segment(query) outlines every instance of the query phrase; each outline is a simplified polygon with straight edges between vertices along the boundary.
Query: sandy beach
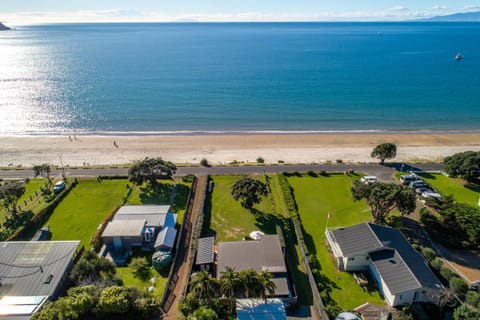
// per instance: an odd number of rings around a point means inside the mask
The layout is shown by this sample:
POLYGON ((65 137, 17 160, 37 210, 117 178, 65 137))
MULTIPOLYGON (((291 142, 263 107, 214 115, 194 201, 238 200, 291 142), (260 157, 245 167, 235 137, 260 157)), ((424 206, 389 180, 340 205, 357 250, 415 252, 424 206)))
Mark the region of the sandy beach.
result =
POLYGON ((0 167, 27 166, 43 163, 70 166, 127 164, 148 157, 160 157, 178 163, 198 164, 203 157, 213 164, 227 164, 234 161, 242 162, 255 162, 258 157, 262 157, 266 163, 277 163, 282 160, 288 163, 320 163, 340 159, 344 162, 371 162, 376 160, 370 158, 370 152, 375 145, 385 142, 394 142, 398 147, 396 161, 439 161, 446 156, 468 150, 480 151, 480 133, 408 133, 358 134, 327 133, 323 134, 256 134, 196 135, 98 136, 94 135, 86 136, 0 136, 0 167))

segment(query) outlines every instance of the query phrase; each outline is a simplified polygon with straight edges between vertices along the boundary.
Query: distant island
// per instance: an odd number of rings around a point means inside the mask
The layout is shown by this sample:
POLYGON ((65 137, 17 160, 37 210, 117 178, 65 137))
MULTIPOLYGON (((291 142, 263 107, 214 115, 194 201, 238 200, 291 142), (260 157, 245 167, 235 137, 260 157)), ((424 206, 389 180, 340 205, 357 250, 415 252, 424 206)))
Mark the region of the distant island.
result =
POLYGON ((445 22, 480 22, 480 11, 476 12, 458 13, 457 13, 449 15, 439 16, 431 17, 433 18, 422 20, 424 21, 445 22))
POLYGON ((11 30, 12 29, 6 26, 2 23, 0 21, 0 31, 1 31, 11 30))

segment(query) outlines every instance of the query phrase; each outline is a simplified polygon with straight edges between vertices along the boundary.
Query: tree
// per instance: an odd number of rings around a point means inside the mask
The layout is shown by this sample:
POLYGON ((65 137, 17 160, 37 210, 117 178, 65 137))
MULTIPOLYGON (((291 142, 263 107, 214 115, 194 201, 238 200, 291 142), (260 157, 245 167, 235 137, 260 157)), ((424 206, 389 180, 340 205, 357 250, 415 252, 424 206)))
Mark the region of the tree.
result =
POLYGON ((193 314, 186 319, 189 320, 215 320, 219 319, 218 315, 217 314, 213 309, 203 306, 201 306, 193 312, 193 314))
POLYGON ((467 152, 458 153, 448 157, 444 158, 445 170, 449 175, 454 177, 458 176, 468 181, 472 181, 476 179, 480 176, 480 152, 466 151, 467 152))
POLYGON ((175 173, 177 168, 172 162, 166 161, 159 157, 157 158, 147 158, 142 161, 135 163, 128 171, 129 180, 135 184, 140 185, 146 182, 150 182, 151 185, 156 185, 157 181, 155 180, 162 178, 171 178, 175 173))
POLYGON ((34 175, 35 177, 40 176, 44 177, 48 179, 49 184, 51 184, 50 174, 51 172, 51 168, 49 164, 45 163, 44 164, 38 165, 33 166, 34 175))
POLYGON ((461 279, 457 277, 452 277, 449 282, 449 286, 453 291, 460 299, 464 299, 465 295, 469 289, 469 286, 461 279))
POLYGON ((267 297, 269 295, 271 296, 275 294, 276 285, 275 284, 272 279, 273 275, 269 272, 264 270, 258 274, 259 296, 259 298, 263 299, 266 304, 267 297), (268 291, 268 295, 267 294, 268 291))
POLYGON ((267 196, 268 192, 266 184, 258 180, 253 179, 248 177, 244 177, 237 181, 233 184, 231 189, 231 193, 233 197, 236 201, 241 200, 241 205, 247 209, 252 210, 254 204, 260 203, 262 196, 267 196))
POLYGON ((213 300, 216 296, 217 291, 218 287, 218 283, 216 279, 211 276, 205 269, 197 274, 195 278, 190 282, 190 292, 193 298, 200 301, 200 305, 204 305, 211 306, 213 300))
POLYGON ((396 155, 397 150, 397 146, 395 144, 391 143, 384 143, 377 145, 373 150, 370 157, 380 159, 380 163, 383 164, 386 158, 387 159, 391 159, 395 157, 396 155))
POLYGON ((109 283, 113 282, 114 276, 116 272, 116 267, 114 263, 102 257, 99 257, 94 251, 90 250, 85 252, 78 262, 74 267, 71 272, 70 277, 73 282, 77 284, 95 284, 99 282, 109 283))
POLYGON ((0 203, 5 209, 9 211, 15 216, 17 213, 17 204, 19 199, 25 192, 25 185, 21 182, 10 182, 0 186, 0 203))
POLYGON ((230 267, 226 267, 225 272, 224 270, 221 274, 220 281, 220 285, 219 289, 221 294, 230 299, 233 298, 235 293, 238 288, 239 284, 239 279, 238 274, 234 269, 230 267))
POLYGON ((136 257, 131 259, 130 266, 133 270, 133 276, 138 279, 139 279, 144 282, 148 280, 151 276, 151 269, 149 264, 146 258, 144 257, 136 257))
POLYGON ((98 303, 96 308, 98 313, 103 314, 120 314, 125 313, 132 309, 137 293, 133 287, 129 287, 111 286, 111 287, 104 288, 100 294, 98 303))
POLYGON ((243 294, 245 298, 257 297, 260 295, 259 292, 259 288, 258 273, 254 270, 250 268, 250 269, 243 270, 239 272, 239 281, 243 290, 243 294))
POLYGON ((403 214, 408 214, 414 211, 416 206, 416 200, 412 190, 409 190, 405 187, 399 185, 379 182, 372 184, 366 185, 357 180, 352 186, 351 190, 354 200, 358 200, 365 198, 371 210, 375 223, 384 223, 387 216, 394 208, 398 208, 403 214))
POLYGON ((465 304, 463 304, 456 308, 453 314, 454 320, 480 320, 480 312, 479 310, 469 306, 465 304))

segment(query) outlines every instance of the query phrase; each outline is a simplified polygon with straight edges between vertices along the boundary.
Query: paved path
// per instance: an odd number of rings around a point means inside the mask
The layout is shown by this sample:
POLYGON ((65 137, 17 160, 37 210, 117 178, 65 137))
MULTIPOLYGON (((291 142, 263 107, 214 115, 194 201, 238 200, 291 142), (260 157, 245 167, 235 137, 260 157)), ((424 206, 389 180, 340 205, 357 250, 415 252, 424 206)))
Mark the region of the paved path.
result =
POLYGON ((165 314, 163 315, 164 319, 179 319, 179 314, 178 305, 188 282, 188 278, 190 274, 190 262, 194 257, 190 256, 191 237, 198 216, 201 210, 203 210, 204 200, 205 200, 203 196, 206 192, 208 176, 204 175, 200 175, 198 178, 197 184, 187 209, 185 213, 186 217, 185 222, 182 226, 181 236, 177 245, 177 254, 172 275, 173 281, 167 284, 167 288, 170 292, 167 293, 168 299, 164 306, 165 314))
MULTIPOLYGON (((365 164, 297 164, 236 166, 224 166, 202 167, 197 166, 181 167, 177 168, 177 175, 182 176, 187 174, 208 175, 256 174, 290 172, 306 172, 311 171, 318 172, 322 170, 329 172, 343 172, 351 168, 356 171, 371 175, 376 175, 381 180, 390 180, 392 173, 401 168, 402 163, 388 163, 384 166, 377 163, 367 163, 365 164)), ((77 169, 65 168, 65 173, 67 176, 84 177, 95 177, 100 175, 109 176, 118 176, 122 175, 126 176, 128 173, 128 168, 93 168, 77 169)), ((0 170, 0 178, 20 178, 33 177, 33 171, 30 169, 12 170, 0 170)), ((427 163, 423 164, 405 164, 403 168, 406 170, 411 169, 416 170, 437 171, 443 169, 443 164, 439 163, 427 163)), ((52 170, 52 176, 60 176, 61 170, 52 170)))

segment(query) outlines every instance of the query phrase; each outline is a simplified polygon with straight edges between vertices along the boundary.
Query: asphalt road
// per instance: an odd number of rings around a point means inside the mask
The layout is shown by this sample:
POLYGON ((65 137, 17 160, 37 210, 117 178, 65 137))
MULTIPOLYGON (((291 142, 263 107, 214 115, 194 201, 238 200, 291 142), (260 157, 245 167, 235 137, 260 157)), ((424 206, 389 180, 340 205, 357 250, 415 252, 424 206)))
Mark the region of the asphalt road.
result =
MULTIPOLYGON (((385 165, 381 165, 377 163, 369 163, 365 164, 291 164, 271 165, 225 166, 199 167, 200 166, 184 167, 177 168, 177 176, 182 176, 188 174, 226 175, 243 174, 279 173, 284 172, 305 172, 312 171, 317 172, 324 170, 327 172, 343 172, 350 169, 359 172, 370 175, 375 175, 381 180, 387 181, 392 179, 392 173, 401 169, 403 164, 403 171, 412 170, 437 171, 443 169, 443 164, 437 163, 413 164, 389 163, 385 165)), ((65 175, 73 177, 118 176, 126 176, 129 170, 125 168, 83 168, 79 169, 65 168, 65 175)), ((29 169, 9 170, 0 170, 0 178, 7 179, 33 177, 33 171, 29 169)), ((61 176, 61 170, 54 169, 51 174, 53 176, 61 176)))

